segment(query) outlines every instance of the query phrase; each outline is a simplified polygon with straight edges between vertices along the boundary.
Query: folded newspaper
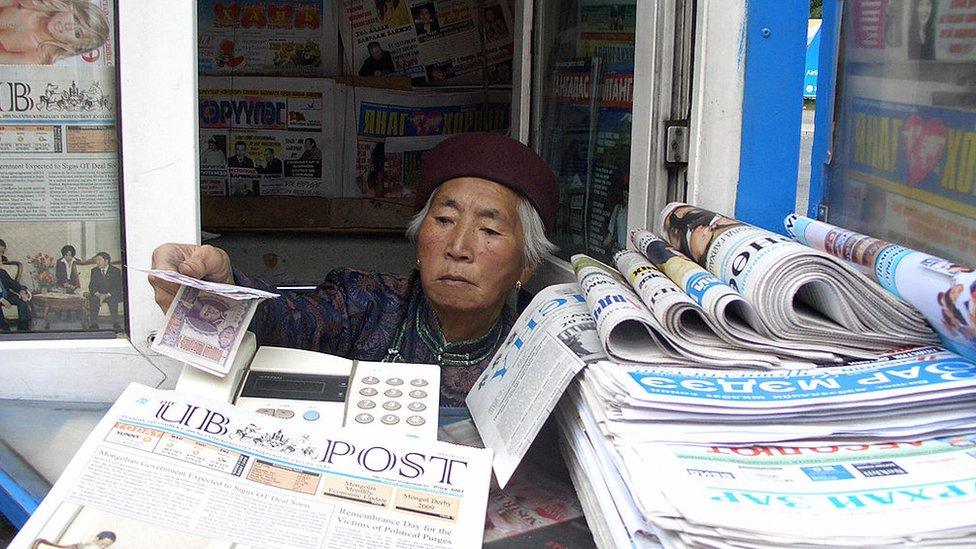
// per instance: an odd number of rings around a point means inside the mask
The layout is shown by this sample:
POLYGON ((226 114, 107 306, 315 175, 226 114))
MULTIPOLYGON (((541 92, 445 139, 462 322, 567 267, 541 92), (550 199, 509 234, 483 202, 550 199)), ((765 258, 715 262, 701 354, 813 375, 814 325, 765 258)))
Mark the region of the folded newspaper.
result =
POLYGON ((87 547, 106 532, 122 547, 337 547, 350 548, 399 547, 477 547, 482 542, 490 473, 491 451, 437 442, 389 441, 349 430, 317 431, 300 424, 238 409, 230 405, 132 384, 127 388, 82 445, 50 492, 10 545, 14 549, 53 547, 87 547))
POLYGON ((221 377, 228 373, 245 332, 261 300, 279 296, 271 292, 221 283, 200 280, 171 271, 159 270, 149 270, 143 272, 181 286, 166 313, 163 329, 156 335, 151 347, 155 351, 221 377))
POLYGON ((688 204, 671 203, 662 211, 660 233, 669 243, 739 293, 756 311, 770 331, 779 339, 804 342, 843 357, 870 358, 889 350, 938 343, 937 337, 918 310, 888 292, 840 259, 782 236, 688 204))
POLYGON ((976 270, 972 267, 947 260, 805 217, 790 214, 785 221, 786 230, 800 242, 839 258, 871 277, 896 296, 917 307, 942 337, 946 346, 970 359, 976 359, 976 270))

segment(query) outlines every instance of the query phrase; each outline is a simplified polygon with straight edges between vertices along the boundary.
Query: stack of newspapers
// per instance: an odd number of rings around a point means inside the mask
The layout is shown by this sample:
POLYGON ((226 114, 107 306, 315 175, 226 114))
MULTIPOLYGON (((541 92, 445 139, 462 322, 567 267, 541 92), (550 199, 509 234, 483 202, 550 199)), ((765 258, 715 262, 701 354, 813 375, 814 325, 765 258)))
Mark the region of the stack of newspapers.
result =
POLYGON ((616 255, 617 270, 585 256, 573 257, 578 283, 550 287, 539 293, 515 324, 511 336, 473 388, 467 402, 486 445, 495 451, 493 470, 504 486, 550 410, 560 426, 560 444, 594 539, 600 547, 672 547, 975 546, 976 537, 976 363, 935 345, 939 340, 920 312, 840 258, 721 216, 685 205, 670 205, 659 238, 647 230, 632 234, 634 249, 616 255))
POLYGON ((896 348, 936 344, 939 338, 916 307, 904 302, 841 259, 788 238, 687 204, 673 203, 663 211, 661 233, 667 241, 641 229, 631 234, 634 249, 616 254, 617 269, 580 254, 571 259, 581 290, 592 312, 607 354, 615 361, 623 363, 703 365, 722 368, 793 369, 840 362, 854 358, 869 359, 896 348))

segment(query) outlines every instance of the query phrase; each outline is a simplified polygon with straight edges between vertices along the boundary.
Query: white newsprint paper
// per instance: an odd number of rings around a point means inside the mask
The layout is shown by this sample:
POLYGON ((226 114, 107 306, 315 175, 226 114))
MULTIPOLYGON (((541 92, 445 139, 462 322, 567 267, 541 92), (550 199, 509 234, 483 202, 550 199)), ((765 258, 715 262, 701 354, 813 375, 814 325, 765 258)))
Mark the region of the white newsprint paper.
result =
POLYGON ((501 347, 469 393, 466 402, 484 444, 495 451, 494 470, 499 486, 504 487, 572 379, 586 364, 606 359, 593 318, 576 283, 568 283, 547 287, 537 295, 516 322, 505 344, 501 347))
POLYGON ((431 441, 384 440, 381 436, 340 429, 325 432, 217 402, 131 384, 91 433, 53 488, 10 545, 14 549, 54 547, 88 547, 108 532, 120 547, 272 548, 480 547, 482 540, 490 476, 491 451, 431 441))

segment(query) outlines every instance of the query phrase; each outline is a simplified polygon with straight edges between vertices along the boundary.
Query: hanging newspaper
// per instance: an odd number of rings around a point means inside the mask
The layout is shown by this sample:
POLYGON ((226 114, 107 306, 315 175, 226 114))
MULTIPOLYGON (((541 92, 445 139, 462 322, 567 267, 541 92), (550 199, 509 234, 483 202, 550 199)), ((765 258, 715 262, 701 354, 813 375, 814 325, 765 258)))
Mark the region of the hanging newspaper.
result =
POLYGON ((432 92, 402 92, 359 87, 350 90, 352 104, 345 130, 346 135, 343 196, 389 198, 413 196, 413 181, 409 173, 420 169, 416 164, 423 151, 433 147, 442 136, 475 131, 507 131, 510 121, 510 95, 506 92, 487 92, 477 91, 448 94, 432 92), (387 139, 396 138, 398 142, 388 151, 387 139))
POLYGON ((918 310, 898 299, 839 259, 796 242, 786 237, 687 204, 671 203, 661 212, 662 226, 660 232, 668 242, 742 295, 755 309, 778 338, 818 344, 822 349, 839 355, 860 358, 871 358, 887 350, 934 343, 939 341, 918 310))
POLYGON ((223 547, 474 547, 482 542, 490 473, 491 451, 437 442, 419 443, 408 438, 385 440, 348 430, 324 432, 296 423, 238 409, 230 405, 131 384, 90 434, 59 479, 9 547, 17 549, 87 545, 107 531, 120 546, 223 547))
POLYGON ((754 308, 737 292, 649 231, 642 229, 631 230, 631 240, 638 251, 678 287, 678 291, 683 297, 671 297, 682 302, 687 298, 698 305, 705 316, 705 321, 728 345, 770 353, 799 360, 783 364, 798 368, 813 362, 828 362, 840 360, 837 355, 819 350, 818 345, 797 341, 791 341, 776 337, 769 329, 754 308))
POLYGON ((238 348, 259 303, 264 299, 278 297, 278 294, 250 288, 195 279, 176 272, 159 270, 143 271, 164 281, 180 285, 175 297, 166 313, 163 328, 156 336, 150 348, 155 351, 221 377, 226 376, 233 364, 238 348))
POLYGON ((520 316, 505 342, 476 382, 465 401, 485 445, 495 451, 493 466, 498 484, 504 487, 571 380, 586 365, 606 358, 596 334, 593 318, 577 285, 570 283, 547 287, 538 294, 520 316))
POLYGON ((498 0, 343 0, 339 20, 345 55, 346 73, 362 76, 408 76, 416 84, 474 84, 510 81, 514 25, 507 1, 498 0))
POLYGON ((0 87, 0 175, 0 220, 7 222, 40 221, 92 221, 115 220, 119 219, 118 142, 115 67, 101 64, 71 66, 2 66, 3 83, 0 87))
POLYGON ((218 75, 241 74, 261 76, 338 76, 338 56, 335 52, 338 42, 338 25, 334 0, 198 0, 198 66, 200 75, 218 75))
POLYGON ((337 163, 334 130, 336 95, 333 81, 328 79, 303 79, 244 77, 201 77, 199 86, 200 166, 201 193, 205 196, 338 196, 338 182, 335 175, 337 163))
POLYGON ((578 55, 585 57, 599 57, 607 63, 633 63, 634 59, 637 12, 637 0, 580 0, 578 11, 579 24, 578 55))
POLYGON ((890 292, 918 308, 938 331, 947 346, 970 359, 976 359, 976 273, 973 268, 805 217, 794 215, 786 217, 785 227, 799 242, 840 258, 870 276, 890 292))

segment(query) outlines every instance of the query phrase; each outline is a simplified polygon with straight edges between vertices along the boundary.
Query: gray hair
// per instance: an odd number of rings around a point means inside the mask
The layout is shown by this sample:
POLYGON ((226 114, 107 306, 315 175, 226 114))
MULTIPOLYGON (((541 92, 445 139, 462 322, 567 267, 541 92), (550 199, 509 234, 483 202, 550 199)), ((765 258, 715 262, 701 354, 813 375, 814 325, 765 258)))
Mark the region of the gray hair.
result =
MULTIPOLYGON (((546 238, 544 227, 540 215, 528 200, 519 194, 518 198, 517 211, 522 228, 524 244, 523 257, 525 263, 533 268, 538 266, 544 256, 554 252, 559 248, 546 238)), ((416 243, 422 221, 427 216, 434 198, 439 190, 438 186, 431 194, 423 208, 412 218, 407 227, 406 234, 411 241, 416 243)))

